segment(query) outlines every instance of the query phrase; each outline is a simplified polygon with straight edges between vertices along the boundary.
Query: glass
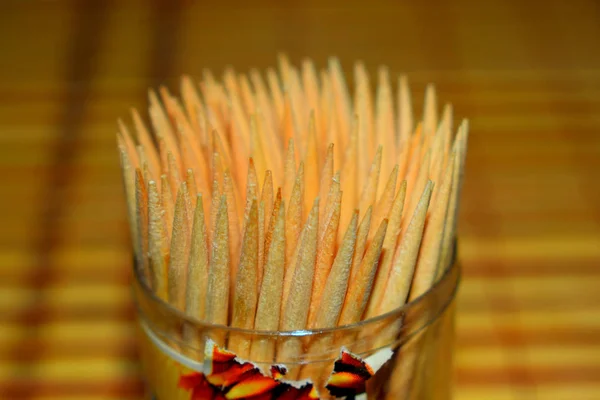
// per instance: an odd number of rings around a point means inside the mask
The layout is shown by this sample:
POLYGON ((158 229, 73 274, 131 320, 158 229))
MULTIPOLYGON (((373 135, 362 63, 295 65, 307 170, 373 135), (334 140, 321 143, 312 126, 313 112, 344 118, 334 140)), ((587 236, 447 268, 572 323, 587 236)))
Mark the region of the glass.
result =
POLYGON ((402 307, 381 316, 350 325, 329 329, 282 332, 251 331, 206 323, 187 316, 156 297, 148 288, 139 268, 135 268, 134 295, 137 307, 143 372, 149 399, 163 400, 204 399, 329 399, 333 398, 382 399, 450 399, 452 391, 452 360, 454 336, 455 298, 460 276, 459 264, 454 261, 434 286, 425 294, 402 307), (311 379, 312 387, 306 383, 305 379, 311 379))

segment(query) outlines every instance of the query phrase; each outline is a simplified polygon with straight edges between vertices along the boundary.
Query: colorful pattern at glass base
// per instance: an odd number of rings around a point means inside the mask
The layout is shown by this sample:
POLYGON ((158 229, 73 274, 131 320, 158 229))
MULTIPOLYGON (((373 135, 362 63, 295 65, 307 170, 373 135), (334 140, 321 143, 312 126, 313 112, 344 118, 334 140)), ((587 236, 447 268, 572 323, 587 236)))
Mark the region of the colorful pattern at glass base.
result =
POLYGON ((230 399, 315 400, 319 400, 319 395, 311 381, 287 382, 282 379, 288 371, 284 366, 272 366, 270 370, 270 376, 262 373, 260 369, 250 362, 239 360, 234 353, 220 348, 213 342, 209 340, 206 346, 205 358, 205 374, 195 372, 180 376, 179 387, 190 391, 190 399, 196 400, 201 399, 213 400, 222 399, 230 399))
POLYGON ((283 365, 273 365, 266 371, 251 362, 239 359, 236 354, 220 347, 212 339, 206 342, 203 362, 195 361, 172 349, 150 331, 147 327, 143 327, 146 334, 144 351, 150 354, 150 365, 154 365, 153 372, 154 382, 148 382, 155 393, 151 400, 223 400, 227 399, 252 400, 317 400, 324 398, 367 399, 366 384, 393 355, 391 349, 386 348, 364 359, 342 348, 339 356, 333 364, 333 369, 326 382, 321 382, 321 390, 325 391, 323 398, 310 378, 298 381, 285 379, 289 369, 283 365))

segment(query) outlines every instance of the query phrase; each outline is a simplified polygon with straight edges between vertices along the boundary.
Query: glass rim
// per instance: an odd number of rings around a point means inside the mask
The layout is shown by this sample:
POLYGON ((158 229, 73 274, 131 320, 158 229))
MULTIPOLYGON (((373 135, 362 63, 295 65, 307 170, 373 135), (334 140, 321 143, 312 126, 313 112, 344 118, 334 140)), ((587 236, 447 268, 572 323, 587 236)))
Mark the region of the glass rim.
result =
MULTIPOLYGON (((135 258, 133 262, 134 268, 134 283, 143 291, 143 295, 153 303, 161 310, 170 315, 199 328, 214 329, 222 330, 224 332, 246 335, 257 335, 263 337, 303 337, 331 333, 337 333, 360 328, 390 319, 397 318, 411 310, 417 308, 429 298, 434 297, 452 277, 456 274, 448 301, 444 304, 443 309, 455 298, 460 278, 460 273, 457 258, 457 241, 454 241, 450 265, 446 267, 444 272, 428 290, 414 299, 390 311, 355 323, 326 328, 301 329, 288 331, 280 330, 271 331, 267 330, 259 330, 242 328, 208 322, 189 315, 173 306, 158 296, 148 285, 135 258)), ((141 311, 135 294, 134 299, 139 312, 141 311)), ((432 320, 438 317, 437 314, 432 320)))

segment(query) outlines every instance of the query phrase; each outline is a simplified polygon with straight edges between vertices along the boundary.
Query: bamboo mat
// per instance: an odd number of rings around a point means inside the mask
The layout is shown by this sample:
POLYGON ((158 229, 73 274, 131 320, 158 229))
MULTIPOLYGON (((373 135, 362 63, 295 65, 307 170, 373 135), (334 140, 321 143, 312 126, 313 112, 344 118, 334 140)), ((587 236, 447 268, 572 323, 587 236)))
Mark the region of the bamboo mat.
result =
POLYGON ((0 303, 0 399, 141 399, 141 387, 134 343, 129 285, 130 252, 115 140, 116 118, 126 117, 130 106, 144 106, 147 87, 166 82, 177 92, 176 77, 183 72, 198 76, 204 66, 219 72, 228 62, 240 70, 274 65, 276 52, 284 49, 295 63, 308 55, 323 66, 328 55, 337 54, 349 72, 352 59, 361 58, 373 74, 378 63, 388 63, 391 73, 408 73, 419 109, 425 83, 435 81, 441 101, 452 101, 457 117, 470 117, 471 134, 460 226, 460 257, 465 275, 459 297, 456 394, 458 400, 551 399, 600 399, 600 119, 600 8, 596 1, 514 1, 392 2, 289 2, 115 1, 3 1, 0 16, 0 303))

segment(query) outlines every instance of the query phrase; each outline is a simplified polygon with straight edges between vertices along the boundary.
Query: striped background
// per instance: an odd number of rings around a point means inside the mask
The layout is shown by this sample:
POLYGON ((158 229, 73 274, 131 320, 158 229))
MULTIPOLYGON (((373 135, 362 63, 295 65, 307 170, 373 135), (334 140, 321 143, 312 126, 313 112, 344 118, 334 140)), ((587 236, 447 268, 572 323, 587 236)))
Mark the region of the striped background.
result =
POLYGON ((425 83, 435 81, 442 100, 453 102, 457 115, 470 117, 472 130, 461 218, 460 254, 465 274, 459 301, 456 399, 600 399, 600 117, 600 7, 596 1, 466 1, 440 2, 376 1, 255 1, 251 2, 183 1, 3 1, 0 7, 0 399, 140 399, 141 388, 134 344, 128 283, 130 255, 114 138, 117 117, 127 117, 128 107, 144 105, 146 88, 165 82, 176 88, 176 79, 182 71, 198 76, 204 66, 219 71, 229 62, 240 70, 274 64, 276 51, 285 50, 294 62, 311 55, 322 67, 328 55, 337 54, 346 68, 354 58, 362 58, 373 73, 379 63, 387 63, 393 73, 408 72, 419 108, 425 83))

